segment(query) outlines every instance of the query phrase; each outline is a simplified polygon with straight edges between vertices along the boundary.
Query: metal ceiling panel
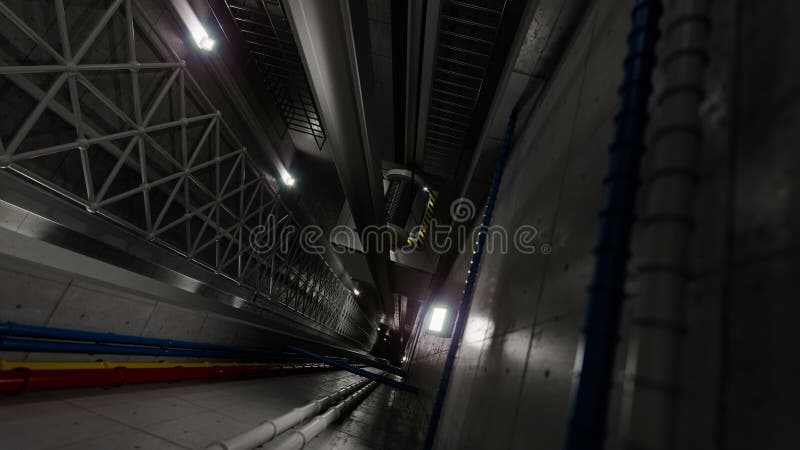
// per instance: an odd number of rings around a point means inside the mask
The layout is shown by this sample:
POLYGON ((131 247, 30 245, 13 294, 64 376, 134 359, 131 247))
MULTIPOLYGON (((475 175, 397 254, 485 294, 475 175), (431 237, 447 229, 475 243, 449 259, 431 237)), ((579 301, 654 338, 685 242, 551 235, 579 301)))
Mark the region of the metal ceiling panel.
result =
POLYGON ((434 62, 424 146, 423 169, 428 173, 451 180, 456 174, 456 170, 491 62, 498 33, 506 6, 506 0, 443 0, 441 4, 436 52, 434 62))

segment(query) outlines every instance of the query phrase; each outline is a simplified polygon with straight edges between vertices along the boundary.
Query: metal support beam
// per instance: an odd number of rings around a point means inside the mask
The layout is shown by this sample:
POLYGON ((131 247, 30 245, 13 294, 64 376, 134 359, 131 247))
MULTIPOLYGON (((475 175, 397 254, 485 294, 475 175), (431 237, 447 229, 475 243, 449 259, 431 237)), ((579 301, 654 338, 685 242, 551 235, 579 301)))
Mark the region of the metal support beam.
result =
MULTIPOLYGON (((320 109, 323 125, 328 137, 326 144, 330 151, 358 231, 377 225, 385 225, 379 154, 372 145, 371 126, 371 68, 369 50, 362 47, 369 41, 366 36, 356 35, 367 31, 365 6, 359 2, 320 0, 285 0, 284 6, 308 73, 312 92, 320 109)), ((394 309, 388 273, 388 251, 379 252, 375 249, 368 249, 366 253, 384 313, 391 314, 394 309)))
POLYGON ((347 353, 342 353, 340 356, 356 362, 362 364, 388 372, 401 377, 406 377, 407 373, 403 369, 387 364, 372 360, 368 358, 359 356, 349 352, 347 353))
POLYGON ((355 374, 387 385, 391 387, 416 394, 419 391, 417 387, 393 380, 387 377, 374 374, 363 369, 357 368, 333 359, 287 344, 286 349, 341 369, 355 374))

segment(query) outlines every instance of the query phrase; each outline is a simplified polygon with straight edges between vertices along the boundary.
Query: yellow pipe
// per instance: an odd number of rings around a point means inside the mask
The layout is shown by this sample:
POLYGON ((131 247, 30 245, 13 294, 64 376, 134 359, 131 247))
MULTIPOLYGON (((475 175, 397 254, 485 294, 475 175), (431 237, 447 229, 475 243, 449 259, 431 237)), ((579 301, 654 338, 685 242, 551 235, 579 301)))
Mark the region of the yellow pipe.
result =
POLYGON ((89 362, 71 362, 61 361, 53 362, 25 361, 8 361, 0 358, 0 370, 10 370, 24 368, 31 370, 69 370, 92 369, 106 369, 118 367, 135 368, 165 368, 180 367, 247 366, 255 366, 270 365, 274 363, 205 362, 175 362, 165 361, 145 362, 123 361, 111 361, 101 360, 89 362))

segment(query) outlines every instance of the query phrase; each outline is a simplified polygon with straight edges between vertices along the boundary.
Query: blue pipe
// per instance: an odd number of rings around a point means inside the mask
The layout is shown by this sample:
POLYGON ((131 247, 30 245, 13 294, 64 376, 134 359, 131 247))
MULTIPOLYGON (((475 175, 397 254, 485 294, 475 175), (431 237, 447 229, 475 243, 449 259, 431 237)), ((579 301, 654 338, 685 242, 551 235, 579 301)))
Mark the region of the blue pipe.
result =
MULTIPOLYGON (((247 359, 256 361, 306 359, 293 355, 250 347, 220 345, 177 340, 152 338, 108 333, 90 332, 79 330, 26 325, 8 322, 0 324, 0 350, 33 352, 106 354, 141 355, 182 357, 247 359), (36 339, 15 339, 19 337, 36 339)), ((398 368, 355 355, 348 355, 348 359, 392 372, 405 377, 405 372, 398 368)), ((331 365, 353 367, 329 357, 325 357, 331 365)), ((318 355, 312 354, 314 358, 319 359, 318 355)))
POLYGON ((0 336, 7 336, 78 341, 87 341, 99 343, 106 343, 130 345, 164 347, 214 351, 276 355, 276 353, 261 349, 237 346, 230 346, 166 339, 151 338, 110 333, 100 333, 69 329, 35 326, 7 322, 0 324, 0 336))
POLYGON ((433 446, 440 418, 447 392, 454 362, 464 331, 480 264, 482 254, 491 221, 496 200, 505 165, 509 154, 518 112, 515 107, 509 118, 500 154, 496 163, 495 170, 478 236, 477 246, 472 258, 455 325, 438 390, 433 407, 423 447, 426 450, 430 450, 433 446))
POLYGON ((565 445, 565 450, 601 450, 605 444, 608 407, 615 359, 615 355, 632 230, 635 214, 635 203, 641 157, 644 151, 644 136, 649 119, 647 108, 652 89, 652 76, 656 63, 656 48, 660 33, 658 25, 663 11, 662 2, 658 0, 637 0, 631 16, 632 29, 628 37, 628 54, 624 63, 624 80, 619 91, 620 105, 615 120, 614 138, 610 148, 609 173, 605 180, 604 206, 600 213, 601 220, 593 274, 583 331, 584 341, 581 369, 568 423, 565 445))
POLYGON ((388 364, 377 361, 371 360, 371 359, 350 353, 343 357, 353 362, 364 364, 393 374, 401 377, 405 377, 408 375, 404 369, 388 364))
POLYGON ((287 345, 287 349, 332 366, 381 383, 385 384, 398 389, 417 394, 418 390, 416 387, 396 381, 390 378, 369 372, 360 368, 335 360, 328 357, 305 350, 291 345, 287 345))
POLYGON ((184 357, 213 358, 231 358, 253 360, 267 360, 274 359, 263 356, 255 356, 248 354, 229 352, 191 350, 187 349, 177 349, 94 343, 24 339, 0 336, 0 350, 8 351, 66 353, 109 354, 184 357))

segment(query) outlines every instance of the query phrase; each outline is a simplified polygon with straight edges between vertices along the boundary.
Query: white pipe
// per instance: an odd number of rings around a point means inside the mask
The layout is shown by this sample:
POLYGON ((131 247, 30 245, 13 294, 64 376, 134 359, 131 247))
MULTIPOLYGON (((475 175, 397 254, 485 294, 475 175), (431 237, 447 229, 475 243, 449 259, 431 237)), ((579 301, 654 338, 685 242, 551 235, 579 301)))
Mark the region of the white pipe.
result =
POLYGON ((329 395, 292 410, 277 418, 263 422, 262 424, 250 430, 225 440, 211 443, 206 450, 249 450, 270 441, 288 429, 317 414, 325 408, 339 400, 364 387, 370 381, 365 379, 345 387, 329 395))
POLYGON ((324 413, 318 416, 302 427, 289 434, 286 439, 272 450, 297 450, 304 449, 309 442, 344 413, 357 404, 364 398, 377 386, 377 382, 373 381, 324 413))
POLYGON ((651 450, 675 449, 677 402, 679 388, 678 373, 681 341, 685 326, 686 285, 689 277, 689 251, 692 236, 695 187, 697 172, 697 155, 703 146, 699 108, 705 92, 704 80, 708 57, 707 49, 709 37, 708 0, 670 0, 666 4, 664 45, 660 54, 659 73, 662 88, 655 107, 653 130, 644 171, 643 210, 641 222, 641 263, 638 267, 638 291, 634 301, 634 317, 627 355, 622 434, 623 447, 651 450))

